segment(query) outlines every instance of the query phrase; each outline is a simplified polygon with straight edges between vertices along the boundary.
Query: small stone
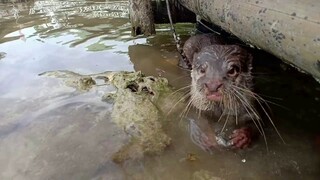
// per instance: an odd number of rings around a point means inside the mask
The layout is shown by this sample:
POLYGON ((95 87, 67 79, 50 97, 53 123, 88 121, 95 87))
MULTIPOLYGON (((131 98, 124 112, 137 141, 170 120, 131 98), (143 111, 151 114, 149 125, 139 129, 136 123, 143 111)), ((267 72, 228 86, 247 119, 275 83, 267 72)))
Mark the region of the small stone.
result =
POLYGON ((244 159, 240 160, 244 163, 246 162, 246 159, 244 159))
POLYGON ((194 161, 198 160, 198 156, 197 158, 196 154, 192 153, 188 153, 187 158, 185 158, 189 161, 194 161))

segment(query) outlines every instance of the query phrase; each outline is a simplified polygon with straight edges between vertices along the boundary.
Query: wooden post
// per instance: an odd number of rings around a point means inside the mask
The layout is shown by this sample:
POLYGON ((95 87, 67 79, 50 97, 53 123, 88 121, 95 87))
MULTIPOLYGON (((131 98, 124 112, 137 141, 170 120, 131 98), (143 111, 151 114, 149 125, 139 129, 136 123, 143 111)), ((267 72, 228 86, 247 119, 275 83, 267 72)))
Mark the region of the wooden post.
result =
POLYGON ((136 36, 142 34, 149 36, 155 34, 154 18, 152 8, 151 1, 153 0, 129 0, 129 7, 130 19, 132 28, 131 33, 132 36, 136 36))

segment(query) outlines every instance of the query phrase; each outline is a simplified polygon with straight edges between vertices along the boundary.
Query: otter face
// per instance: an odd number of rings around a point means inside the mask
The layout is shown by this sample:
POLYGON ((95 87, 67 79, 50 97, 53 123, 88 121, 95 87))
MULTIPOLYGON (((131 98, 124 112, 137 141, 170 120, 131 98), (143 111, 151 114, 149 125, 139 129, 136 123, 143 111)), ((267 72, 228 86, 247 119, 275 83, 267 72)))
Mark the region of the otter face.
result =
POLYGON ((230 106, 231 101, 238 99, 240 99, 234 96, 242 96, 239 94, 235 93, 235 88, 242 88, 244 89, 251 88, 251 65, 252 57, 246 50, 236 45, 211 45, 201 49, 201 51, 193 56, 192 72, 191 73, 192 79, 191 98, 193 105, 202 110, 212 110, 217 103, 226 107, 230 106))

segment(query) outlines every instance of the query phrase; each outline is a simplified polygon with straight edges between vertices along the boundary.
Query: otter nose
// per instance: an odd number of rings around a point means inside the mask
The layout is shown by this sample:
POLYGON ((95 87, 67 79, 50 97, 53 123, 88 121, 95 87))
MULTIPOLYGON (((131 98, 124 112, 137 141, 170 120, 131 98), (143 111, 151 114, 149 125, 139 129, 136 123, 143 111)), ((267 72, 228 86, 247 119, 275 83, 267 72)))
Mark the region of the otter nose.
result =
POLYGON ((207 91, 213 92, 217 92, 222 86, 223 85, 221 81, 208 81, 210 82, 206 82, 205 85, 205 87, 209 90, 207 91))

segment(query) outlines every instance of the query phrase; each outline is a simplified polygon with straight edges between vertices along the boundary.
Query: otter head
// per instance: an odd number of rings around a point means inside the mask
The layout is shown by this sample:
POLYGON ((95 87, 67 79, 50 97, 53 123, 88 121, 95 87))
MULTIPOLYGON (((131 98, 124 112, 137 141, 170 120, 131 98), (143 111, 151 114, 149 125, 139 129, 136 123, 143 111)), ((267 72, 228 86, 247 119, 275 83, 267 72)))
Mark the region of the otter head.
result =
POLYGON ((193 57, 191 75, 192 79, 191 96, 192 105, 201 110, 213 110, 216 106, 230 107, 232 102, 238 99, 237 97, 243 94, 238 94, 240 91, 235 92, 235 88, 244 89, 251 89, 251 66, 252 56, 244 49, 236 45, 211 45, 201 49, 199 53, 195 53, 193 57))

